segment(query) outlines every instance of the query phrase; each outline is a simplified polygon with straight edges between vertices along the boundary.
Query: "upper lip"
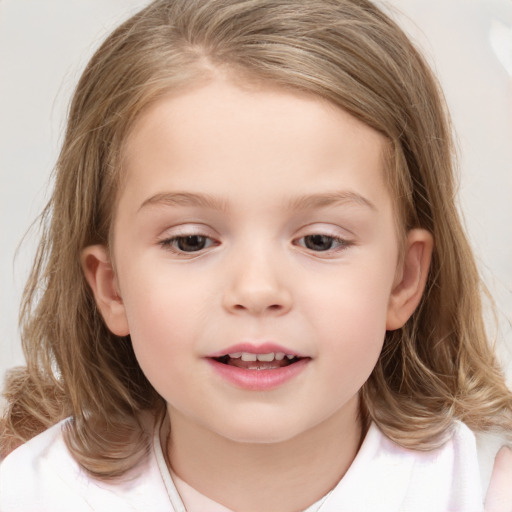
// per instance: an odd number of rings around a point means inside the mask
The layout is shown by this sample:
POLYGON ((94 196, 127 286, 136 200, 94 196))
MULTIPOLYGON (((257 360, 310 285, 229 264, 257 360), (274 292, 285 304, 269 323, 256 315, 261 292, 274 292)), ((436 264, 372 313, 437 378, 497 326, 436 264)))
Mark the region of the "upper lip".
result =
POLYGON ((286 355, 292 355, 298 358, 308 357, 294 350, 272 342, 254 343, 244 342, 232 345, 226 348, 207 355, 210 358, 216 358, 225 356, 229 354, 240 353, 260 354, 279 353, 283 353, 286 355))

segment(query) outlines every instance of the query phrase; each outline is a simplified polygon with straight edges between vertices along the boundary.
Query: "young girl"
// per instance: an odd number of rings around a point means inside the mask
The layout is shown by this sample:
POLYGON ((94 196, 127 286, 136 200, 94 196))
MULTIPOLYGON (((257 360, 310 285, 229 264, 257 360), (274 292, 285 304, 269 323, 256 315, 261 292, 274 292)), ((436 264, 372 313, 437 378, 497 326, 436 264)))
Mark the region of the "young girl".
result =
POLYGON ((400 29, 368 0, 157 0, 118 28, 105 42, 88 65, 75 92, 51 201, 44 213, 45 230, 22 305, 23 338, 28 367, 11 373, 5 393, 10 404, 1 429, 2 454, 8 454, 0 468, 0 508, 1 512, 45 510, 236 511, 482 511, 488 487, 486 511, 512 510, 510 452, 500 451, 491 479, 492 460, 512 428, 512 400, 483 329, 479 277, 454 204, 451 133, 440 92, 428 67, 400 29))

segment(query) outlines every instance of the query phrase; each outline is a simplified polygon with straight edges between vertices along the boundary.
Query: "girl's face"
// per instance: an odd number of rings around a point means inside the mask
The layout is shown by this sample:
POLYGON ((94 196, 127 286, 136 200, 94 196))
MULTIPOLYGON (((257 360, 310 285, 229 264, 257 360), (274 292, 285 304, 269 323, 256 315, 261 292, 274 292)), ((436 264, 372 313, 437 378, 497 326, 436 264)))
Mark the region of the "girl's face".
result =
POLYGON ((151 107, 136 124, 126 144, 123 184, 115 217, 113 250, 114 274, 103 248, 89 247, 84 254, 86 272, 106 322, 117 335, 130 334, 139 364, 153 386, 168 403, 170 416, 235 441, 274 442, 287 440, 333 419, 355 426, 359 391, 377 362, 387 328, 399 328, 419 300, 406 286, 423 283, 427 237, 410 237, 402 266, 391 198, 384 180, 382 152, 385 141, 382 136, 347 113, 315 97, 264 86, 241 86, 219 79, 179 95, 166 97, 151 107))

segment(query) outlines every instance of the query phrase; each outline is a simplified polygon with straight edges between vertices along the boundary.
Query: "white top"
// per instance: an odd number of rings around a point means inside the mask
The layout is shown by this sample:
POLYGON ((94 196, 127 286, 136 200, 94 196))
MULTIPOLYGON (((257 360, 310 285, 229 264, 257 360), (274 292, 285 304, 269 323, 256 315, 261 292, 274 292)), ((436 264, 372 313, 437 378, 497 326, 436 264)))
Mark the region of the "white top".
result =
MULTIPOLYGON (((0 512, 82 512, 89 511, 122 512, 134 511, 147 512, 227 512, 226 508, 206 498, 179 479, 173 480, 165 462, 157 431, 149 457, 129 473, 129 478, 121 483, 104 482, 93 479, 85 473, 71 456, 63 439, 61 422, 34 438, 11 453, 0 466, 0 512)), ((358 453, 348 471, 335 488, 320 501, 308 508, 306 512, 483 512, 482 474, 480 470, 474 434, 463 423, 457 423, 451 439, 440 448, 429 452, 422 452, 404 449, 385 437, 376 425, 372 424, 358 453)), ((488 475, 484 475, 483 481, 488 483, 488 475)))

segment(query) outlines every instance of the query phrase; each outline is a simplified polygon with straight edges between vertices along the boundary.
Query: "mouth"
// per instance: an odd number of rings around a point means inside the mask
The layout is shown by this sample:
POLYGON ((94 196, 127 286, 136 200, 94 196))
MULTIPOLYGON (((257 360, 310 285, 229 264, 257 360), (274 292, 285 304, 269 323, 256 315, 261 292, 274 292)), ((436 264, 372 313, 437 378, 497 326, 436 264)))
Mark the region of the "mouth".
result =
POLYGON ((222 364, 248 370, 273 370, 282 368, 293 365, 306 358, 301 357, 294 354, 287 354, 283 352, 254 353, 246 352, 235 352, 212 358, 212 359, 222 364))
POLYGON ((212 353, 206 358, 215 372, 222 380, 238 388, 250 391, 268 391, 279 388, 305 372, 312 358, 292 351, 283 346, 268 341, 261 344, 242 343, 226 348, 221 352, 212 353))

